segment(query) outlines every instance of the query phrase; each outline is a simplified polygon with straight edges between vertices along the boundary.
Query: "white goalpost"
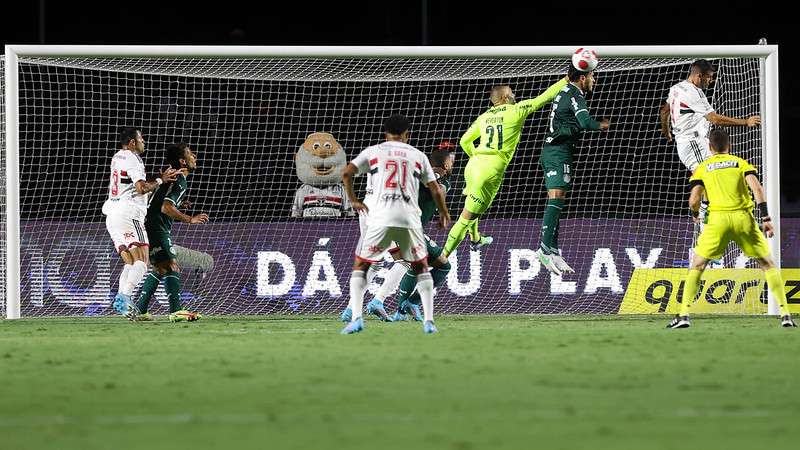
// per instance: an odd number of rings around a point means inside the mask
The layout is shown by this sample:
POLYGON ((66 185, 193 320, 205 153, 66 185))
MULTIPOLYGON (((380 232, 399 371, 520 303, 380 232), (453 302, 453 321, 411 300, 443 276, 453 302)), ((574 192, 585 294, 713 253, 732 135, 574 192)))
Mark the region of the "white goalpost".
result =
MULTIPOLYGON (((337 168, 330 157, 303 158, 302 144, 314 132, 332 133, 348 160, 381 139, 382 120, 396 112, 412 119, 412 144, 427 154, 446 141, 455 144, 471 122, 488 107, 488 92, 493 84, 510 84, 518 98, 532 98, 565 74, 574 47, 377 47, 61 46, 7 45, 1 61, 0 148, 2 152, 0 309, 7 318, 112 314, 110 307, 121 265, 105 229, 101 206, 107 195, 109 165, 118 131, 127 126, 141 127, 147 144, 143 157, 148 173, 158 173, 166 145, 185 140, 197 151, 199 170, 189 178, 189 195, 195 212, 208 212, 212 222, 200 226, 175 225, 172 239, 182 247, 184 302, 208 314, 332 314, 347 306, 347 280, 359 224, 333 195, 307 192, 335 192, 335 182, 307 180, 299 165, 308 164, 311 174, 337 168), (296 217, 296 203, 312 203, 331 215, 296 217)), ((759 168, 776 234, 768 242, 778 268, 781 260, 778 46, 772 45, 698 46, 596 46, 600 59, 596 91, 587 99, 592 116, 613 118, 609 134, 585 133, 577 149, 575 181, 562 218, 560 244, 576 275, 553 277, 534 258, 546 195, 538 159, 545 136, 546 109, 533 114, 523 128, 522 139, 494 204, 481 220, 481 230, 495 238, 493 245, 472 253, 464 244, 450 257, 454 268, 436 296, 437 313, 619 313, 634 270, 684 268, 694 234, 686 208, 688 176, 673 146, 659 135, 658 111, 672 85, 686 78, 690 62, 701 57, 713 61, 718 79, 706 92, 716 111, 736 118, 760 113, 763 126, 731 128, 732 152, 759 168)), ((452 189, 446 200, 454 218, 461 210, 465 154, 457 148, 452 189)), ((731 246, 722 261, 725 268, 753 268, 753 264, 731 246)), ((435 241, 443 242, 448 230, 429 230, 435 241)), ((725 312, 753 313, 743 302, 725 312)), ((778 314, 771 296, 763 312, 778 314)), ((166 302, 160 291, 155 312, 166 302)), ((376 291, 381 274, 369 289, 376 291)))

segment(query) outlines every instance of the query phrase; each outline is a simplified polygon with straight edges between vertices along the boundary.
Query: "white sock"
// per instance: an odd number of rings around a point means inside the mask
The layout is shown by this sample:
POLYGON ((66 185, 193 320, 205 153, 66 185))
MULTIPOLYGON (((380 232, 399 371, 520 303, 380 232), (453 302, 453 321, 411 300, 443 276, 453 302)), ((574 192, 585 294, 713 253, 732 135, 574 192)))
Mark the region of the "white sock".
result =
POLYGON ((417 283, 416 288, 421 298, 423 308, 424 318, 425 321, 433 321, 433 291, 434 289, 432 277, 428 272, 421 274, 417 274, 417 283))
POLYGON ((350 305, 352 313, 351 323, 362 317, 363 313, 363 299, 366 288, 366 275, 364 271, 360 270, 354 270, 351 275, 350 282, 350 305))
POLYGON ((366 274, 367 285, 371 284, 377 273, 379 271, 378 264, 372 264, 366 274))
POLYGON ((129 270, 127 279, 122 288, 121 291, 124 294, 130 296, 135 288, 145 275, 147 271, 147 265, 142 261, 135 261, 131 268, 129 270))
POLYGON ((132 267, 132 265, 130 264, 125 264, 119 278, 118 291, 119 293, 123 292, 124 286, 127 280, 128 275, 129 271, 132 267))
POLYGON ((404 263, 398 261, 394 263, 386 275, 383 282, 378 291, 375 298, 382 302, 387 298, 398 288, 400 283, 408 268, 404 263))

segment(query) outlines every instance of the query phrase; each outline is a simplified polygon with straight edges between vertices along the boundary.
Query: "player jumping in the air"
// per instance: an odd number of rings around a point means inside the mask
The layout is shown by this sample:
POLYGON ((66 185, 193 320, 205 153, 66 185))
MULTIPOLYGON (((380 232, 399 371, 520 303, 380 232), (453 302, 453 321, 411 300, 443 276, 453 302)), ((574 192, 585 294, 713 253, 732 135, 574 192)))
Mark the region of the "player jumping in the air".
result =
POLYGON ((525 120, 531 113, 540 109, 554 98, 567 82, 566 78, 552 85, 538 97, 516 103, 514 94, 508 85, 493 86, 490 96, 492 106, 476 119, 461 138, 460 145, 470 158, 464 170, 466 185, 463 194, 467 197, 463 211, 449 232, 444 248, 444 257, 450 256, 469 232, 472 249, 477 249, 492 242, 492 237, 481 235, 478 230, 479 217, 488 210, 501 186, 506 168, 510 163, 520 139, 521 130, 525 120), (479 145, 475 148, 474 141, 480 137, 479 145))
POLYGON ((106 227, 116 250, 125 264, 119 279, 119 289, 112 306, 115 311, 124 315, 130 314, 134 307, 130 297, 135 287, 140 281, 147 271, 149 241, 144 225, 147 208, 147 194, 157 189, 162 183, 174 181, 179 173, 173 169, 167 169, 161 173, 160 177, 151 182, 146 181, 145 166, 140 156, 145 150, 145 141, 139 128, 125 128, 120 133, 118 141, 121 149, 113 156, 110 168, 109 197, 104 204, 102 210, 106 218, 106 227))
POLYGON ((542 225, 540 246, 536 252, 540 261, 549 271, 558 275, 574 271, 562 258, 558 243, 560 216, 565 204, 566 193, 570 190, 574 175, 572 168, 575 147, 584 130, 609 130, 610 122, 607 118, 597 122, 588 112, 585 94, 592 91, 595 83, 594 72, 582 72, 570 64, 568 74, 569 83, 563 87, 553 101, 545 142, 540 158, 548 198, 542 225))
POLYGON ((342 330, 342 334, 352 334, 363 330, 363 298, 366 287, 366 273, 372 263, 395 241, 399 247, 402 258, 409 263, 417 276, 417 287, 420 292, 424 314, 424 333, 433 333, 437 331, 433 319, 433 280, 427 269, 427 251, 420 219, 421 212, 417 200, 420 182, 429 188, 439 210, 439 222, 443 229, 449 224, 450 217, 440 188, 427 157, 417 149, 408 144, 410 123, 403 115, 392 115, 384 124, 386 142, 366 148, 349 163, 343 173, 345 189, 354 209, 360 213, 369 214, 368 226, 357 248, 350 283, 350 308, 352 312, 351 322, 342 330), (357 198, 353 186, 353 177, 359 173, 371 173, 370 182, 374 200, 369 208, 357 198))
POLYGON ((167 164, 180 172, 174 182, 162 186, 153 194, 147 210, 145 226, 151 242, 150 257, 154 268, 148 275, 142 288, 136 311, 135 320, 154 320, 148 312, 149 303, 160 282, 163 280, 169 303, 169 320, 173 322, 198 320, 201 316, 197 313, 184 310, 181 304, 180 270, 171 238, 172 226, 175 220, 190 224, 202 224, 208 222, 208 215, 203 213, 192 216, 182 213, 179 208, 184 200, 188 189, 187 176, 196 169, 196 157, 187 143, 178 143, 167 147, 165 157, 167 164))
MULTIPOLYGON (((721 126, 741 126, 754 127, 760 125, 761 119, 757 115, 744 118, 733 118, 717 113, 708 101, 703 91, 713 81, 715 72, 711 63, 703 58, 691 63, 689 77, 671 87, 666 101, 660 108, 661 131, 668 141, 675 140, 679 159, 692 174, 699 164, 710 157, 708 134, 710 124, 721 126)), ((703 199, 700 205, 699 216, 702 222, 709 203, 703 199)))
POLYGON ((690 327, 689 310, 698 290, 700 278, 709 260, 721 257, 731 240, 735 241, 745 254, 757 261, 764 272, 769 289, 778 301, 782 327, 796 327, 789 311, 781 273, 772 260, 764 234, 771 238, 774 232, 761 184, 758 179, 756 169, 745 160, 729 154, 730 142, 728 134, 719 128, 710 133, 710 150, 713 155, 698 166, 690 180, 691 191, 689 199, 689 207, 695 222, 701 220, 699 216, 700 205, 704 191, 709 201, 707 223, 699 237, 684 288, 680 311, 666 328, 686 328, 690 327), (754 204, 748 186, 752 192, 760 212, 763 230, 758 225, 752 213, 754 204))

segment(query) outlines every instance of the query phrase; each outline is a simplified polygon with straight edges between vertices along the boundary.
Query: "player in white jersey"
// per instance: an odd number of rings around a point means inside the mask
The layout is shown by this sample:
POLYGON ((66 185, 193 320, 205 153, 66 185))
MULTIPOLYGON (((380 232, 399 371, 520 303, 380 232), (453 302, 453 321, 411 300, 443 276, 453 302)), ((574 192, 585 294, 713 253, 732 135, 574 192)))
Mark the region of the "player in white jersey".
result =
POLYGON ((687 79, 671 87, 668 96, 666 103, 662 105, 660 113, 662 132, 669 142, 675 140, 679 158, 692 174, 700 163, 711 156, 709 149, 708 136, 710 124, 721 126, 743 126, 754 127, 760 125, 761 121, 760 116, 751 116, 747 118, 733 118, 717 113, 708 101, 703 91, 712 82, 715 72, 713 67, 709 61, 701 59, 692 63, 690 67, 690 73, 687 79))
MULTIPOLYGON (((760 116, 751 116, 747 118, 733 118, 715 112, 703 91, 713 81, 715 72, 711 63, 704 59, 698 59, 691 64, 688 78, 670 88, 666 103, 662 105, 660 112, 662 132, 669 142, 675 140, 679 159, 692 174, 703 161, 711 157, 708 138, 711 123, 717 126, 743 126, 754 127, 761 124, 760 116)), ((704 198, 701 203, 699 214, 699 224, 695 230, 694 239, 696 240, 702 230, 704 220, 708 207, 708 201, 704 198)), ((720 264, 719 260, 714 262, 715 266, 720 264)), ((692 256, 690 248, 690 262, 692 256)))
POLYGON ((364 292, 366 288, 366 273, 370 267, 394 241, 399 247, 401 257, 409 263, 417 275, 417 288, 421 297, 424 315, 423 330, 427 333, 433 333, 437 331, 433 321, 433 281, 427 269, 427 251, 420 219, 421 213, 417 202, 420 182, 429 188, 439 210, 439 225, 445 229, 451 220, 443 196, 428 158, 420 151, 408 144, 410 123, 403 115, 392 115, 384 124, 386 141, 364 150, 348 164, 343 173, 345 189, 353 207, 360 214, 369 214, 367 228, 356 250, 350 285, 350 308, 352 312, 351 322, 342 330, 342 334, 351 334, 363 330, 362 308, 364 292), (357 198, 353 186, 353 176, 369 172, 373 197, 370 205, 366 205, 357 198))
POLYGON ((140 156, 145 150, 145 142, 140 129, 135 128, 125 128, 120 133, 119 140, 120 150, 113 156, 110 167, 109 196, 101 209, 106 216, 106 226, 115 248, 125 264, 119 279, 118 293, 112 305, 115 311, 126 315, 134 309, 130 297, 135 287, 147 272, 149 244, 144 225, 147 208, 148 194, 154 191, 164 182, 170 182, 176 179, 178 171, 170 168, 161 173, 160 177, 151 182, 147 182, 144 164, 140 156))
MULTIPOLYGON (((385 309, 383 303, 398 287, 403 277, 410 267, 399 255, 400 248, 393 242, 387 250, 395 261, 391 267, 383 277, 383 281, 374 297, 367 305, 367 311, 383 321, 390 323, 391 319, 385 309)), ((367 171, 366 192, 362 202, 369 208, 373 208, 374 198, 374 191, 372 185, 372 175, 367 171)), ((356 248, 360 248, 367 230, 369 216, 362 212, 358 214, 359 219, 360 235, 356 248)), ((352 311, 349 304, 340 315, 340 320, 347 323, 352 321, 352 311)), ((370 265, 366 275, 367 285, 371 283, 378 271, 375 265, 370 265)), ((385 255, 381 255, 377 260, 383 260, 385 255)))

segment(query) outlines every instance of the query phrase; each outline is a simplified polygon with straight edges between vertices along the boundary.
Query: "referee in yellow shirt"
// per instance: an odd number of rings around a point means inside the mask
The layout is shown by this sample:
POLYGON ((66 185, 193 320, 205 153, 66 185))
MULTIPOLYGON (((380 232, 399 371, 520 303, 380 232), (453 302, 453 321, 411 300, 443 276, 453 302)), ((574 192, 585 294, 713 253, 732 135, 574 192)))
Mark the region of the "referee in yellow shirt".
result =
POLYGON ((732 239, 748 257, 755 258, 764 272, 769 289, 779 302, 782 327, 797 327, 789 312, 782 278, 771 257, 764 233, 770 238, 775 234, 768 212, 762 187, 758 179, 756 169, 745 160, 729 154, 730 136, 720 128, 710 132, 709 141, 712 156, 699 165, 690 180, 691 193, 689 199, 689 206, 695 221, 699 222, 699 210, 704 191, 709 202, 707 221, 698 239, 685 284, 680 311, 666 328, 686 328, 690 327, 689 310, 698 290, 700 277, 710 259, 720 259, 732 239), (748 187, 752 192, 760 212, 763 224, 760 229, 752 213, 754 205, 748 187))

